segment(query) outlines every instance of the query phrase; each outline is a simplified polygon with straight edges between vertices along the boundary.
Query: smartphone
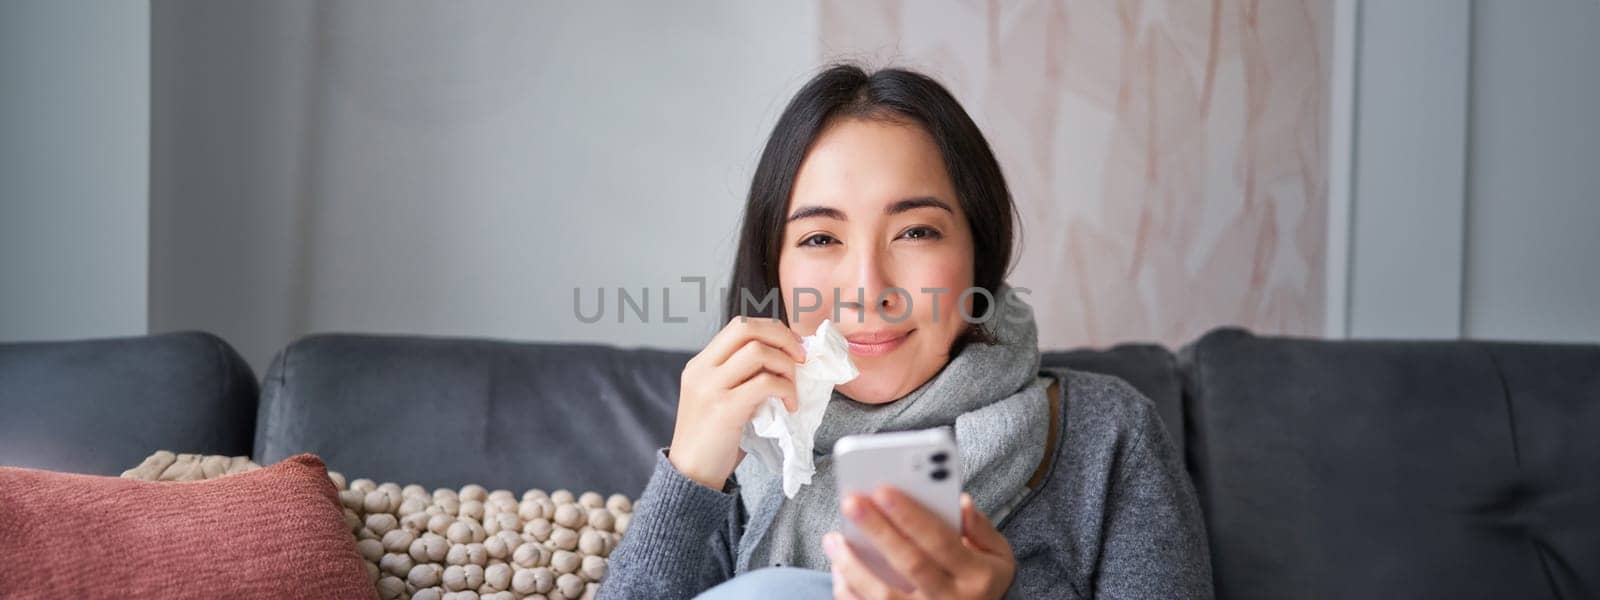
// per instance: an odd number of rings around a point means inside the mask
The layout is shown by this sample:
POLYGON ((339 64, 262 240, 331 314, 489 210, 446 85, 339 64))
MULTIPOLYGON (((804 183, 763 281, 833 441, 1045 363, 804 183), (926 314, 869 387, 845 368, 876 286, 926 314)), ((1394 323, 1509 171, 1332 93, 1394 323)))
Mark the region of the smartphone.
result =
MULTIPOLYGON (((960 531, 960 496, 963 479, 958 451, 954 440, 947 427, 926 430, 847 436, 835 443, 833 452, 837 487, 841 503, 848 494, 857 493, 869 496, 881 486, 888 485, 896 488, 931 511, 955 530, 960 531)), ((888 584, 901 590, 913 590, 912 584, 897 574, 867 536, 841 515, 841 532, 862 561, 888 584)))

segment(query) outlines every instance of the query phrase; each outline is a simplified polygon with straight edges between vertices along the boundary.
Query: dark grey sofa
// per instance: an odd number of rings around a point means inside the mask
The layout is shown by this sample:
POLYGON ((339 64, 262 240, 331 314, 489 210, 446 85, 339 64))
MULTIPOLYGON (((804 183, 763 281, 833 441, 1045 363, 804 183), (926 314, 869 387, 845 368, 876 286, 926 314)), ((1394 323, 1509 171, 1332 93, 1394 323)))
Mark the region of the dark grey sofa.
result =
POLYGON ((1185 422, 1191 433, 1187 459, 1207 520, 1219 596, 1231 598, 1600 598, 1600 346, 1463 342, 1322 341, 1256 337, 1239 329, 1212 332, 1184 350, 1181 365, 1187 397, 1185 422))
POLYGON ((248 365, 226 342, 210 334, 189 332, 140 337, 66 342, 0 343, 0 465, 21 466, 73 472, 114 475, 135 465, 158 448, 209 454, 248 455, 254 434, 258 384, 248 365))
MULTIPOLYGON (((386 336, 315 335, 296 342, 276 356, 264 379, 254 457, 270 463, 301 452, 314 452, 342 471, 382 481, 414 482, 429 486, 457 486, 470 482, 511 489, 554 485, 636 495, 648 480, 654 449, 670 443, 680 373, 692 353, 573 344, 550 344, 386 336)), ((1049 353, 1047 364, 1089 368, 1122 376, 1159 403, 1175 428, 1179 423, 1181 387, 1171 354, 1156 346, 1123 346, 1107 352, 1049 353)))
MULTIPOLYGON (((1185 457, 1207 518, 1219 598, 1591 598, 1600 596, 1600 346, 1469 342, 1326 341, 1258 336, 1222 328, 1174 354, 1149 344, 1045 354, 1046 364, 1121 376, 1153 400, 1185 457)), ((436 486, 544 487, 638 494, 648 474, 652 451, 670 439, 679 372, 691 353, 601 346, 411 337, 316 335, 282 350, 263 380, 257 413, 253 387, 239 386, 241 362, 216 339, 192 334, 178 342, 165 336, 49 345, 0 345, 0 433, 25 432, 26 445, 0 441, 0 462, 114 474, 156 449, 242 454, 241 432, 254 432, 253 457, 266 464, 300 452, 314 452, 347 475, 436 486), (62 410, 33 410, 30 405, 63 401, 62 410), (170 415, 179 425, 149 420, 149 414, 170 415)))

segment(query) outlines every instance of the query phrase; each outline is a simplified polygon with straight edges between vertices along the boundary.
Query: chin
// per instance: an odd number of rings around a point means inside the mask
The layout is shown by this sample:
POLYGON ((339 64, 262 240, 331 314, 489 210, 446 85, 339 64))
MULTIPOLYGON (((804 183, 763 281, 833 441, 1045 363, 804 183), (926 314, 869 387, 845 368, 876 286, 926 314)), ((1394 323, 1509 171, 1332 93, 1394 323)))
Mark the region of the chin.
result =
POLYGON ((877 405, 890 403, 904 396, 909 390, 901 390, 900 382, 883 381, 881 377, 874 377, 866 368, 862 368, 861 375, 856 379, 837 388, 840 393, 859 403, 877 405))

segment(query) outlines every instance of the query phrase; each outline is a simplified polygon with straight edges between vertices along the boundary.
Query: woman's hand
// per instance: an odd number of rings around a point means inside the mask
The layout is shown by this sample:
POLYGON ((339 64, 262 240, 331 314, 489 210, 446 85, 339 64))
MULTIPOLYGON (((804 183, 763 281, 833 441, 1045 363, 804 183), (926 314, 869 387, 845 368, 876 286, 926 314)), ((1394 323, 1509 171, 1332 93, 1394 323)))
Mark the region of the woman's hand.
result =
POLYGON ((669 462, 688 478, 714 489, 722 491, 727 479, 744 455, 739 445, 743 425, 752 418, 756 409, 770 397, 779 397, 789 412, 797 410, 795 378, 796 363, 805 361, 805 352, 799 336, 779 320, 759 317, 735 317, 695 356, 688 361, 682 373, 674 433, 668 453, 669 462))
POLYGON ((1008 542, 975 507, 969 495, 963 493, 960 500, 962 531, 957 532, 913 499, 893 487, 883 487, 870 498, 859 494, 847 497, 841 507, 844 514, 868 537, 896 571, 915 588, 909 590, 897 589, 869 570, 839 532, 829 532, 824 538, 824 548, 832 562, 834 598, 865 599, 1001 598, 1009 588, 1015 573, 1015 560, 1008 542))

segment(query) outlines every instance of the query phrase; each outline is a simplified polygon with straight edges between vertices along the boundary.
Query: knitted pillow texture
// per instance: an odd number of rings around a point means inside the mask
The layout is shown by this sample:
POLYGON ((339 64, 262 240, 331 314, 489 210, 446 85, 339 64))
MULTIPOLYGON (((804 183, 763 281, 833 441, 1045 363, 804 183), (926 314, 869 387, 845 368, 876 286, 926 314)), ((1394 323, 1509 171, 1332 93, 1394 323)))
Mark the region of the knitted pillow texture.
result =
MULTIPOLYGON (((607 569, 609 555, 626 531, 632 516, 632 502, 626 495, 531 489, 518 497, 508 490, 489 490, 477 484, 428 490, 418 485, 381 484, 366 478, 347 481, 339 472, 326 472, 338 493, 347 544, 353 542, 362 560, 369 591, 375 589, 381 600, 576 600, 594 597, 607 569)), ((228 480, 259 468, 246 457, 207 456, 159 451, 122 475, 126 478, 179 482, 217 477, 228 480)))
POLYGON ((345 521, 337 490, 320 458, 305 453, 262 468, 210 479, 155 481, 65 473, 0 466, 0 557, 7 558, 0 572, 0 595, 7 598, 124 597, 177 599, 242 598, 378 598, 345 521))

